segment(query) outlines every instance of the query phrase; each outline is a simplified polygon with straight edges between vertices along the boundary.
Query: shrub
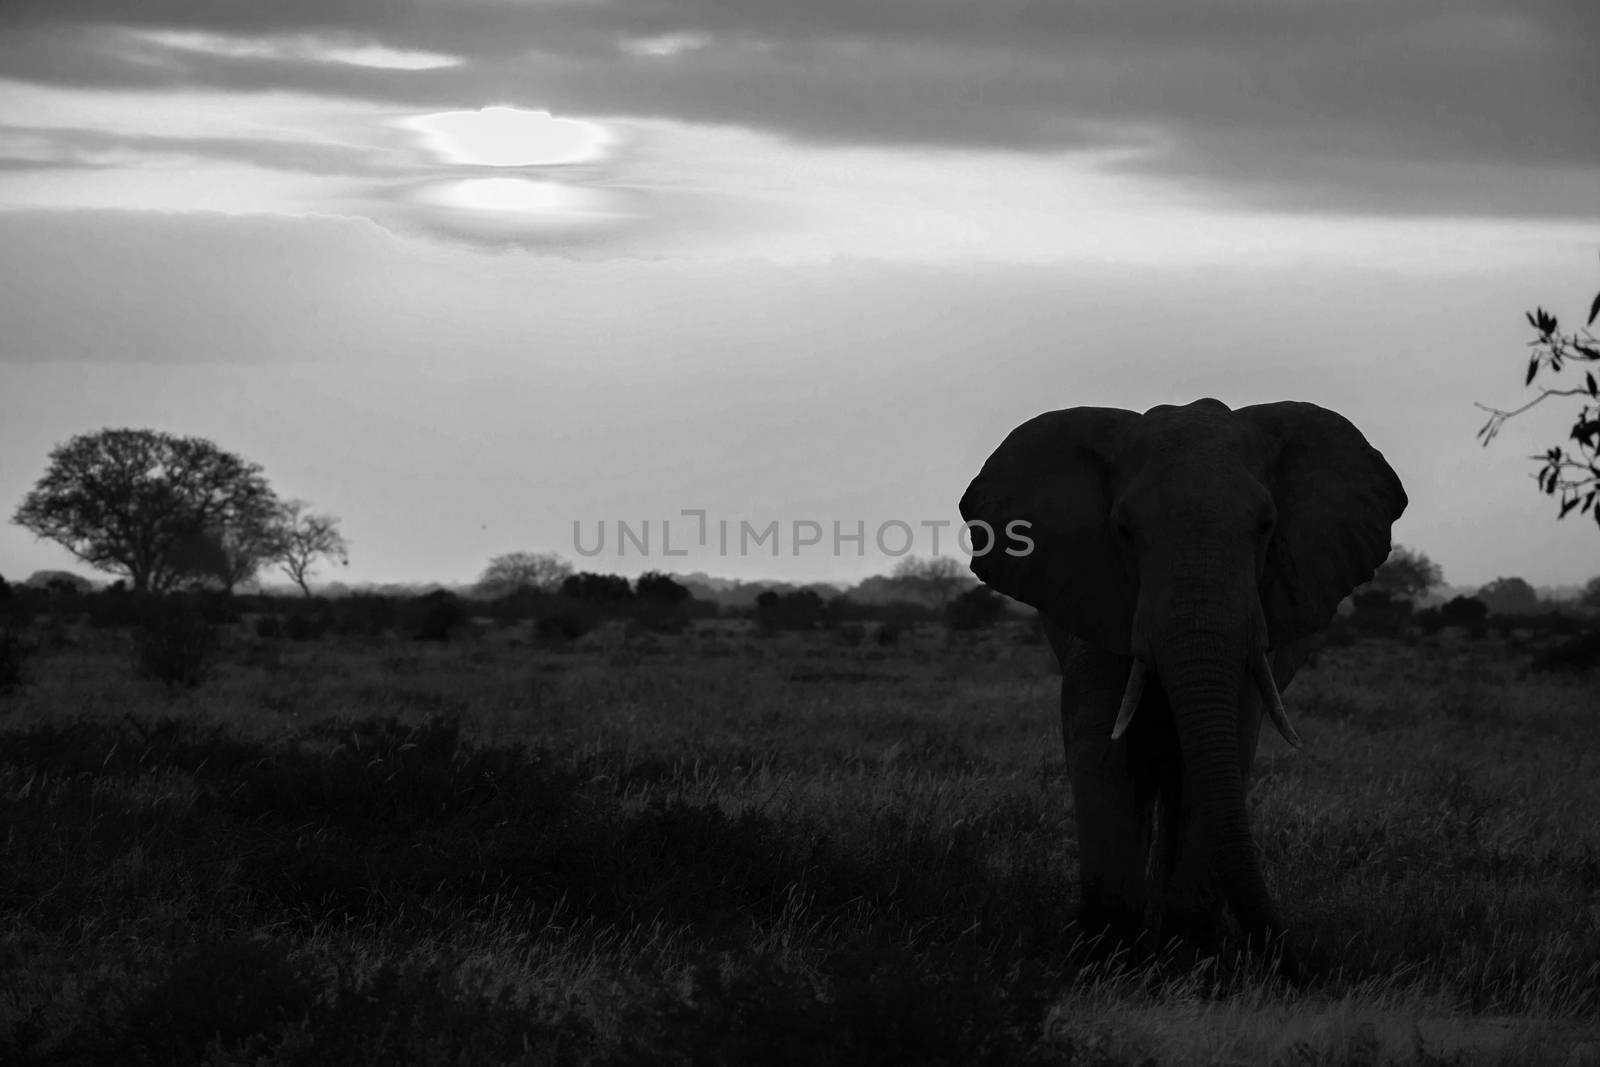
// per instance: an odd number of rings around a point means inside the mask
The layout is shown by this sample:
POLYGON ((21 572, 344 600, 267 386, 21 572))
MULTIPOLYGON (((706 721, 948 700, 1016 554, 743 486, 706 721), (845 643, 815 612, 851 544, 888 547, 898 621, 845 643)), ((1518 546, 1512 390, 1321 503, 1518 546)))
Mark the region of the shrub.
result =
POLYGON ((603 612, 593 604, 563 596, 551 600, 534 623, 535 636, 543 642, 572 642, 592 631, 602 620, 603 612))
POLYGON ((180 595, 169 595, 148 601, 134 633, 134 668, 136 676, 161 681, 170 689, 198 687, 210 671, 219 643, 219 631, 192 602, 180 595))
POLYGON ((1440 615, 1446 625, 1463 626, 1473 638, 1483 637, 1487 629, 1486 622, 1489 607, 1483 601, 1472 597, 1457 596, 1440 607, 1440 615))
POLYGON ((1521 627, 1548 634, 1565 636, 1577 634, 1583 629, 1582 622, 1579 618, 1556 608, 1534 615, 1525 616, 1521 621, 1521 627))
POLYGON ((994 625, 1005 614, 1005 599, 987 586, 979 585, 959 595, 950 602, 947 608, 948 621, 953 630, 968 630, 985 629, 994 625))
POLYGON ((1579 672, 1600 666, 1600 630, 1592 630, 1586 633, 1570 638, 1536 655, 1530 665, 1532 670, 1541 671, 1579 672))
POLYGON ((35 651, 21 636, 9 629, 0 629, 0 694, 10 693, 32 680, 26 663, 35 651))
POLYGON ((800 589, 781 594, 770 590, 762 592, 756 599, 756 619, 763 630, 770 632, 781 630, 809 630, 819 628, 824 625, 827 612, 827 602, 813 589, 800 589))
POLYGON ((229 593, 213 590, 208 590, 193 594, 194 605, 206 621, 214 625, 229 625, 239 622, 239 604, 229 593))
POLYGON ((582 572, 566 577, 559 590, 562 597, 607 604, 622 604, 634 599, 634 591, 630 582, 622 576, 589 572, 582 572))
POLYGON ((284 635, 285 626, 282 619, 275 615, 263 615, 256 619, 254 625, 254 631, 258 637, 272 640, 281 639, 284 635))
POLYGON ((1353 596, 1354 610, 1347 618, 1348 624, 1359 632, 1383 636, 1396 636, 1404 631, 1411 616, 1412 605, 1409 600, 1395 598, 1385 591, 1378 588, 1357 593, 1353 596))
POLYGON ((640 599, 633 606, 630 612, 630 629, 642 632, 662 634, 675 634, 683 632, 688 626, 689 620, 680 605, 640 599))
POLYGON ((643 573, 636 581, 634 587, 636 598, 641 601, 648 601, 670 607, 689 599, 690 591, 669 575, 656 571, 643 573))
POLYGON ((323 634, 323 625, 318 617, 296 614, 288 617, 284 626, 284 633, 291 641, 302 642, 319 640, 323 634))
POLYGON ((414 637, 418 640, 441 642, 449 642, 455 629, 464 621, 465 613, 458 599, 447 591, 436 591, 419 598, 420 612, 414 637))
POLYGON ((835 644, 845 647, 858 647, 865 641, 865 627, 859 623, 846 623, 837 626, 833 631, 833 639, 835 644))
POLYGON ((86 598, 85 605, 90 625, 97 628, 114 629, 130 629, 139 622, 141 604, 140 598, 129 592, 124 582, 118 581, 108 588, 86 598))
POLYGON ((386 596, 367 594, 357 594, 331 602, 330 609, 337 632, 343 635, 378 637, 394 629, 399 623, 401 613, 394 599, 386 596))

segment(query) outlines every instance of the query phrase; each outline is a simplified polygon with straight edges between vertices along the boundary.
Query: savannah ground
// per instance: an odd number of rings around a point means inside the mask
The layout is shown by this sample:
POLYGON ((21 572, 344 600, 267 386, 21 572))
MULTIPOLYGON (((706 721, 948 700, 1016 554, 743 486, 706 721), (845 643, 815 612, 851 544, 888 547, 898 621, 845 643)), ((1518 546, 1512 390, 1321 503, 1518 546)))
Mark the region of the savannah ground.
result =
POLYGON ((56 626, 27 664, 32 681, 0 699, 0 1061, 10 1065, 93 1063, 560 1063, 1559 1064, 1596 1062, 1600 1005, 1600 681, 1531 674, 1504 642, 1365 642, 1325 650, 1285 694, 1306 751, 1265 732, 1251 802, 1257 839, 1291 927, 1324 966, 1307 988, 1295 991, 1231 955, 1185 968, 1085 954, 1073 922, 1075 855, 1050 653, 1021 622, 973 636, 926 625, 885 646, 867 632, 762 635, 740 620, 708 620, 670 637, 608 628, 560 646, 533 641, 528 625, 480 629, 449 644, 338 636, 298 643, 232 627, 205 683, 179 692, 133 678, 127 632, 56 626))

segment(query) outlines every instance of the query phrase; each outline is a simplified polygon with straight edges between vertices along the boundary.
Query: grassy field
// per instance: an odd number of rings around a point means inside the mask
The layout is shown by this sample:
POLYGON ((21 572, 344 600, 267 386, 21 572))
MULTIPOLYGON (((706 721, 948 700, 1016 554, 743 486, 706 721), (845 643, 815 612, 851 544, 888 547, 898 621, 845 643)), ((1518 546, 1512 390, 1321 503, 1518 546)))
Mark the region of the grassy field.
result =
POLYGON ((31 660, 32 683, 0 699, 0 1063, 560 1063, 1559 1064, 1600 1062, 1600 681, 1527 676, 1495 640, 1456 647, 1368 643, 1325 651, 1285 695, 1307 751, 1264 737, 1252 803, 1258 842, 1292 928, 1324 966, 1307 989, 1293 990, 1228 956, 1187 968, 1085 954, 1073 922, 1075 856, 1050 654, 1018 625, 971 642, 927 626, 893 646, 839 644, 826 633, 764 637, 720 621, 673 638, 601 632, 565 649, 535 647, 521 626, 447 644, 342 637, 300 644, 232 633, 211 678, 191 692, 133 680, 125 633, 75 629, 31 660))

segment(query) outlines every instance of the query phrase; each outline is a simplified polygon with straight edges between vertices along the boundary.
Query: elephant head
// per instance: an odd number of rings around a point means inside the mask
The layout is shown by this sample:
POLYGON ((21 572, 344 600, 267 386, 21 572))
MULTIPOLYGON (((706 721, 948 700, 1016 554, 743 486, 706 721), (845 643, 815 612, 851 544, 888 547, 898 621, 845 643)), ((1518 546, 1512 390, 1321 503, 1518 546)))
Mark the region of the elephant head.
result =
POLYGON ((1309 403, 1284 402, 1234 409, 1205 398, 1185 406, 1159 406, 1145 413, 1086 406, 1045 413, 1019 426, 993 453, 961 499, 962 516, 996 531, 986 553, 979 533, 971 569, 988 585, 1039 610, 1049 623, 1087 644, 1128 659, 1126 688, 1110 735, 1119 739, 1128 730, 1148 681, 1165 693, 1183 769, 1182 798, 1204 825, 1217 889, 1248 935, 1274 936, 1282 931, 1257 861, 1246 815, 1240 729, 1241 694, 1258 687, 1266 711, 1291 744, 1298 740, 1284 713, 1267 654, 1305 639, 1331 619, 1339 602, 1386 559, 1392 525, 1408 503, 1400 482, 1382 456, 1343 416, 1309 403), (1009 526, 1021 536, 1009 541, 1000 534, 1009 526))

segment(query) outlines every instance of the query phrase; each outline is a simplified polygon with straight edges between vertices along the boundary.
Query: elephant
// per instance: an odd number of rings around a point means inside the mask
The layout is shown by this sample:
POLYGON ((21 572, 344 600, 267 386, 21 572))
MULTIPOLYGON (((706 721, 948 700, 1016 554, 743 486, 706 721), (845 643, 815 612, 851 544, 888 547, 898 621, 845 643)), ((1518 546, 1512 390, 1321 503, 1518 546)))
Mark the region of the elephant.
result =
POLYGON ((1210 398, 1138 412, 1082 406, 1043 413, 1017 427, 990 456, 959 502, 973 542, 972 571, 988 586, 1037 609, 1062 672, 1060 710, 1078 839, 1080 928, 1113 944, 1215 946, 1230 912, 1250 946, 1273 954, 1285 974, 1301 970, 1268 887, 1249 825, 1245 796, 1264 712, 1291 746, 1301 745, 1280 697, 1307 656, 1309 639, 1332 619, 1339 602, 1388 558, 1391 528, 1408 504, 1401 482, 1379 451, 1343 416, 1311 403, 1287 401, 1238 408, 1210 398))

